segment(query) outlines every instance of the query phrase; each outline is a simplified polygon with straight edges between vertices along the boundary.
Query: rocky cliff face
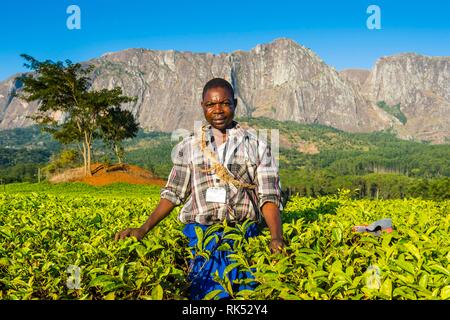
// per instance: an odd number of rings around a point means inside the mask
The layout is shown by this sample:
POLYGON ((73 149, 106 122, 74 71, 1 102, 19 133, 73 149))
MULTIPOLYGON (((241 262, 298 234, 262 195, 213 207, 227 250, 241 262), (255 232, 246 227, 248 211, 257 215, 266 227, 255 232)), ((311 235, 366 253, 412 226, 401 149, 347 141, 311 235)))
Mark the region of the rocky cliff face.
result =
POLYGON ((228 54, 215 55, 211 54, 195 54, 187 52, 141 50, 128 50, 107 55, 92 61, 97 67, 94 87, 106 87, 111 88, 118 85, 124 88, 126 94, 139 97, 137 101, 131 108, 136 114, 142 127, 153 130, 171 131, 178 128, 193 129, 193 121, 204 119, 200 106, 202 88, 207 81, 214 77, 223 77, 233 84, 238 101, 237 115, 264 116, 280 120, 291 120, 304 123, 319 123, 350 131, 365 131, 378 130, 386 127, 386 123, 372 106, 357 92, 340 78, 338 73, 323 62, 311 51, 287 39, 280 39, 272 43, 258 46, 249 52, 239 51, 228 54))
POLYGON ((370 70, 358 69, 347 69, 339 72, 339 75, 346 81, 350 83, 356 87, 358 91, 360 91, 365 82, 371 73, 370 70))
POLYGON ((26 102, 13 97, 17 90, 20 90, 21 84, 14 79, 19 75, 15 75, 4 81, 0 83, 0 129, 3 129, 19 127, 23 127, 32 124, 31 120, 25 117, 29 115, 34 112, 37 108, 37 104, 35 103, 30 104, 26 102))
POLYGON ((413 54, 403 54, 389 57, 384 57, 378 60, 374 68, 362 87, 362 94, 373 103, 384 101, 389 105, 400 104, 400 108, 407 118, 407 122, 403 125, 398 123, 393 125, 401 137, 428 140, 438 143, 442 143, 450 137, 450 57, 430 57, 413 54))
POLYGON ((316 55, 310 50, 298 45, 291 40, 281 39, 270 44, 258 46, 249 52, 236 52, 230 55, 232 66, 232 77, 240 98, 251 116, 264 116, 281 120, 291 120, 302 123, 320 123, 348 131, 369 131, 383 129, 388 124, 379 115, 377 111, 353 88, 342 80, 338 73, 327 65, 316 55))
MULTIPOLYGON (((125 94, 137 97, 137 101, 124 107, 132 111, 143 129, 169 131, 180 128, 192 130, 194 121, 204 119, 200 105, 203 85, 213 77, 222 77, 230 81, 235 88, 238 104, 237 115, 264 116, 280 120, 290 120, 303 123, 320 123, 348 131, 374 131, 396 126, 414 137, 428 137, 435 139, 445 133, 445 120, 430 126, 427 130, 437 128, 437 134, 422 134, 418 127, 410 124, 401 125, 397 119, 376 106, 376 101, 385 100, 388 104, 400 100, 403 107, 407 108, 413 125, 412 109, 422 110, 424 106, 408 107, 425 100, 418 95, 414 101, 404 100, 400 92, 410 93, 414 85, 409 89, 396 90, 403 79, 408 79, 412 74, 426 81, 438 81, 443 86, 437 95, 443 99, 442 92, 448 92, 450 85, 443 83, 448 77, 448 69, 439 76, 435 74, 437 67, 396 69, 404 73, 403 78, 387 77, 385 69, 379 62, 370 75, 361 71, 356 76, 348 72, 339 73, 327 65, 310 50, 288 39, 278 39, 271 43, 257 46, 250 51, 238 51, 220 55, 186 52, 133 49, 107 54, 88 62, 96 66, 93 78, 93 88, 111 88, 121 86, 125 94)), ((36 110, 36 106, 10 98, 13 91, 19 89, 17 83, 12 78, 0 84, 0 129, 29 125, 32 121, 24 119, 24 115, 36 110)), ((437 104, 438 100, 430 98, 437 113, 442 114, 442 104, 437 104)), ((417 110, 417 118, 424 114, 417 110)))

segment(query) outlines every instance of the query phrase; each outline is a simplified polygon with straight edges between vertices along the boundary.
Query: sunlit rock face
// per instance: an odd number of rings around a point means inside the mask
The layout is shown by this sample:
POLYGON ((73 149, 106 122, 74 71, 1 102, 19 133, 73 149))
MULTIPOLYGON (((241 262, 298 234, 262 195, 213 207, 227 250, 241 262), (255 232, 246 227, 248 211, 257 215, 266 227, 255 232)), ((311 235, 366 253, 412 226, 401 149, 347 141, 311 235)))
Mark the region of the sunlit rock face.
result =
MULTIPOLYGON (((170 132, 182 128, 192 131, 195 120, 204 120, 200 105, 203 86, 210 79, 216 77, 225 78, 233 84, 238 101, 237 116, 263 116, 278 120, 290 120, 302 123, 319 123, 347 131, 366 132, 392 128, 405 138, 415 138, 443 142, 449 135, 449 58, 433 58, 410 54, 383 58, 378 61, 373 70, 347 70, 339 72, 326 64, 312 51, 288 39, 277 39, 271 43, 259 45, 249 51, 238 51, 220 54, 132 49, 107 54, 87 62, 96 66, 92 79, 94 89, 122 87, 124 94, 137 97, 136 101, 123 106, 134 113, 142 128, 170 132), (384 101, 390 105, 399 104, 408 121, 404 125, 395 117, 377 106, 378 101, 384 101)), ((12 78, 0 83, 0 129, 28 126, 33 122, 25 117, 37 109, 37 103, 29 104, 12 97, 13 93, 20 89, 20 84, 12 78)))

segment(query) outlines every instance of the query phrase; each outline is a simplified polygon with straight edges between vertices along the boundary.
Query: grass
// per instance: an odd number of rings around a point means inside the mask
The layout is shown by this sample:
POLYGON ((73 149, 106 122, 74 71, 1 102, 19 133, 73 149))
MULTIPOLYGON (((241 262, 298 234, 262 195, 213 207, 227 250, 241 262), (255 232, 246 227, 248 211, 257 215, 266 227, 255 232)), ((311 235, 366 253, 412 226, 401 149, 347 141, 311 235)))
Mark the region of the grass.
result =
POLYGON ((8 194, 21 193, 34 193, 74 195, 89 195, 104 198, 138 198, 154 196, 159 194, 161 188, 159 186, 147 185, 137 185, 125 183, 115 183, 104 186, 94 186, 81 182, 76 182, 53 184, 47 182, 35 183, 23 182, 25 183, 13 183, 0 186, 0 192, 4 192, 8 194))

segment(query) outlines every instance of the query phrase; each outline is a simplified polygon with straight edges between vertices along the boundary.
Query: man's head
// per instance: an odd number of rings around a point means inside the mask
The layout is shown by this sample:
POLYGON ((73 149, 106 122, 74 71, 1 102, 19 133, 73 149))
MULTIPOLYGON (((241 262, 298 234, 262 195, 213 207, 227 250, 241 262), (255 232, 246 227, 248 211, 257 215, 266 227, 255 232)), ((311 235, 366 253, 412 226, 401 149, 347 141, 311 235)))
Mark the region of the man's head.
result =
POLYGON ((221 78, 214 78, 206 83, 203 90, 201 103, 205 118, 210 125, 219 130, 224 131, 231 126, 234 117, 235 109, 237 105, 237 99, 234 98, 234 90, 229 82, 221 78))

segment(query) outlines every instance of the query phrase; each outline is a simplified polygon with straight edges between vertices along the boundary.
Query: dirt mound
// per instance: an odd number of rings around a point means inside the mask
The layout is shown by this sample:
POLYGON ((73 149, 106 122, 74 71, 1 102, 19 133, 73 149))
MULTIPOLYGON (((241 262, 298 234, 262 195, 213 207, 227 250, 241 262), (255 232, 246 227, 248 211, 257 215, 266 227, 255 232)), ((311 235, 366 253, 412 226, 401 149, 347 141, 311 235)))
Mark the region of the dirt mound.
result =
POLYGON ((143 184, 163 186, 165 185, 166 181, 155 177, 148 171, 138 166, 126 164, 119 165, 117 164, 108 166, 100 163, 91 164, 92 177, 84 177, 84 168, 82 167, 67 170, 54 176, 48 180, 52 183, 71 182, 80 181, 95 186, 100 186, 119 182, 123 182, 133 184, 143 184))

